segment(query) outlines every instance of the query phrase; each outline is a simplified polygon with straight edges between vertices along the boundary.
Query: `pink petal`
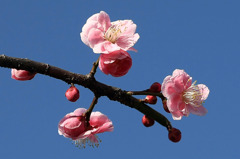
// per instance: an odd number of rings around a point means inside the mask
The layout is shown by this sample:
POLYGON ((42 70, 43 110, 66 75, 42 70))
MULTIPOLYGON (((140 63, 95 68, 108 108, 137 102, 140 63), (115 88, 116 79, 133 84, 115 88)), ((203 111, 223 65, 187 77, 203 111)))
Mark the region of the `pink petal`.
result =
POLYGON ((164 81, 163 81, 161 89, 164 96, 167 97, 170 95, 167 93, 166 84, 167 83, 170 81, 171 76, 170 75, 166 77, 165 77, 164 81))
POLYGON ((110 53, 121 49, 117 44, 114 44, 108 41, 104 43, 104 47, 106 51, 106 53, 110 53))
POLYGON ((121 47, 122 50, 126 51, 133 46, 134 46, 134 45, 137 41, 139 39, 139 35, 137 34, 133 35, 135 36, 121 36, 117 39, 116 44, 120 47, 121 47))
POLYGON ((87 110, 88 109, 83 108, 79 108, 77 109, 72 113, 76 116, 80 116, 84 114, 87 110))
POLYGON ((88 36, 83 33, 80 33, 80 37, 83 43, 87 45, 88 46, 89 46, 89 42, 87 37, 88 36))
POLYGON ((177 112, 171 112, 172 116, 174 120, 181 120, 181 119, 183 115, 180 111, 175 111, 177 112))
POLYGON ((179 104, 181 104, 183 102, 180 95, 176 94, 175 96, 171 96, 171 98, 168 98, 167 102, 167 106, 170 112, 174 112, 179 111, 179 104))
POLYGON ((96 53, 107 53, 108 55, 108 52, 105 47, 105 45, 109 45, 107 44, 111 42, 108 41, 104 41, 104 42, 97 44, 93 47, 93 52, 96 53))
POLYGON ((185 87, 185 83, 183 82, 184 80, 184 76, 178 75, 179 76, 175 76, 173 79, 175 90, 179 93, 183 92, 185 87))
POLYGON ((90 121, 89 122, 91 126, 96 127, 100 126, 107 122, 109 122, 109 121, 108 117, 100 112, 92 112, 90 117, 90 121))
POLYGON ((102 11, 101 11, 99 15, 98 20, 99 23, 103 29, 102 31, 106 31, 111 25, 111 22, 109 16, 106 12, 102 11))
POLYGON ((102 31, 98 29, 94 28, 93 28, 89 31, 88 38, 89 46, 93 48, 96 44, 98 44, 104 42, 104 40, 103 36, 104 36, 102 31))
POLYGON ((178 76, 182 74, 185 74, 184 70, 176 69, 175 69, 172 74, 173 77, 178 76))
POLYGON ((138 51, 134 48, 132 47, 128 49, 128 51, 132 51, 136 52, 138 51))
POLYGON ((177 92, 175 89, 175 84, 171 81, 170 80, 168 81, 163 80, 166 82, 163 84, 162 91, 163 95, 167 98, 168 98, 174 94, 178 93, 177 92))
POLYGON ((99 128, 96 133, 110 132, 113 131, 114 128, 112 122, 110 121, 106 123, 105 123, 100 127, 99 128))
POLYGON ((210 91, 206 85, 202 84, 198 84, 198 86, 202 95, 201 101, 202 99, 202 101, 206 100, 210 92, 210 91))
POLYGON ((190 105, 187 105, 187 109, 188 109, 190 113, 197 115, 202 116, 206 114, 208 112, 206 108, 202 106, 198 107, 194 107, 190 105))
POLYGON ((97 22, 95 21, 91 21, 87 23, 83 26, 82 31, 80 34, 81 39, 83 42, 84 43, 89 46, 88 36, 89 32, 92 28, 96 28, 97 26, 97 22))
POLYGON ((86 23, 88 23, 92 21, 97 21, 98 19, 98 17, 100 13, 97 13, 88 18, 86 23))

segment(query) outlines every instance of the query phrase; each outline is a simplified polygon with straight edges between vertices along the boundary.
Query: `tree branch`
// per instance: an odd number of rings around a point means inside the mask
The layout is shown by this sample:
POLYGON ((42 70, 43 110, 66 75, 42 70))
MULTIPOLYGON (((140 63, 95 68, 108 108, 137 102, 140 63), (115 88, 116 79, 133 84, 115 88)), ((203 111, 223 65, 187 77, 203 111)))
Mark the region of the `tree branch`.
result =
POLYGON ((168 129, 172 127, 171 124, 166 117, 161 114, 142 102, 137 99, 131 95, 128 94, 127 91, 98 82, 95 78, 89 75, 84 75, 70 72, 66 70, 47 64, 34 61, 27 59, 20 58, 10 57, 4 55, 0 55, 0 66, 2 67, 19 69, 46 75, 63 81, 69 84, 72 83, 77 84, 89 89, 93 92, 96 97, 106 96, 111 100, 120 102, 120 103, 135 109, 152 118, 159 123, 164 126, 168 129))

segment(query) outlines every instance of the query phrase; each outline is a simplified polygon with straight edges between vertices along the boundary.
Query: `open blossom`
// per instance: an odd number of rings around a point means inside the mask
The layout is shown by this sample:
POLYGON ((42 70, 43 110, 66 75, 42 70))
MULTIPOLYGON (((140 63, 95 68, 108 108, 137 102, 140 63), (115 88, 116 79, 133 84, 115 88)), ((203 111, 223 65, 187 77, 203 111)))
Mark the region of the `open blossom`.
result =
POLYGON ((112 52, 109 54, 102 54, 100 55, 99 66, 100 70, 104 73, 108 75, 109 74, 110 74, 115 77, 119 77, 124 75, 128 72, 132 65, 132 60, 128 52, 122 50, 118 50, 113 52, 112 52))
POLYGON ((37 73, 32 73, 28 71, 24 70, 11 69, 11 77, 16 80, 24 81, 27 80, 31 80, 36 74, 37 73))
POLYGON ((109 120, 107 116, 99 112, 92 112, 90 117, 89 124, 90 125, 87 124, 86 117, 84 114, 87 110, 83 108, 79 108, 75 110, 75 111, 68 114, 59 122, 58 127, 58 132, 59 134, 64 136, 65 137, 70 138, 74 141, 77 146, 81 147, 85 147, 86 142, 87 143, 91 146, 98 146, 100 141, 96 134, 101 133, 108 131, 113 131, 113 125, 111 120, 109 120))
POLYGON ((139 34, 135 33, 136 29, 136 24, 134 24, 132 20, 120 20, 113 22, 111 22, 108 14, 103 11, 100 11, 102 12, 93 15, 89 18, 84 26, 83 25, 82 31, 80 34, 81 40, 87 45, 91 48, 92 48, 94 53, 107 53, 122 49, 122 50, 126 51, 128 50, 132 50, 137 51, 133 48, 132 48, 139 38, 139 34))
POLYGON ((162 91, 163 95, 167 98, 167 105, 168 109, 172 115, 174 120, 179 120, 184 116, 188 116, 189 114, 190 113, 201 116, 206 114, 207 112, 206 108, 204 108, 202 104, 207 98, 209 94, 209 90, 208 87, 203 84, 201 84, 195 85, 196 81, 192 83, 192 77, 191 77, 183 70, 175 69, 171 77, 170 75, 165 78, 162 85, 162 91))

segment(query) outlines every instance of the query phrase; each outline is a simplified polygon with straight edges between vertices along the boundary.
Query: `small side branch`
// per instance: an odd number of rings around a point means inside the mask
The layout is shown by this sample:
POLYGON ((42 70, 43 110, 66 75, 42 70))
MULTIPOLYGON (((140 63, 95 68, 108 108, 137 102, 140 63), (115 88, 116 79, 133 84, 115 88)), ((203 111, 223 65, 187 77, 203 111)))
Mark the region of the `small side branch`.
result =
POLYGON ((96 62, 93 63, 93 66, 89 74, 90 79, 91 78, 94 77, 95 74, 99 63, 100 57, 99 57, 96 62))
MULTIPOLYGON (((91 114, 94 108, 98 101, 98 99, 95 95, 90 106, 86 112, 85 114, 86 118, 86 121, 89 122, 91 114)), ((88 122, 88 124, 89 124, 89 123, 88 122)))
POLYGON ((163 95, 164 94, 160 93, 151 92, 147 89, 148 90, 138 91, 128 91, 127 94, 132 95, 151 95, 160 97, 162 100, 162 101, 166 99, 163 95))

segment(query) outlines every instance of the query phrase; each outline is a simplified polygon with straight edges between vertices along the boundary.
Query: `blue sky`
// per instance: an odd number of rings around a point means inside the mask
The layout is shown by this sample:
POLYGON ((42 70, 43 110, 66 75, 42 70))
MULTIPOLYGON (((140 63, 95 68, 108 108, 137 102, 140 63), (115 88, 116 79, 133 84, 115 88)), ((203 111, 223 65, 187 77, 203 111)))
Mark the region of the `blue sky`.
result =
POLYGON ((50 64, 77 73, 86 74, 90 71, 92 64, 98 57, 92 50, 81 42, 79 35, 82 27, 90 16, 103 10, 107 12, 112 20, 131 19, 137 24, 137 28, 140 38, 135 47, 139 53, 129 52, 133 60, 133 66, 127 75, 120 78, 115 78, 105 75, 98 69, 96 79, 102 82, 127 90, 140 90, 147 89, 152 83, 157 81, 161 83, 166 76, 171 74, 175 68, 183 69, 199 83, 206 84, 210 90, 210 94, 204 105, 208 110, 208 114, 203 117, 191 115, 179 121, 174 121, 170 114, 165 113, 160 102, 152 107, 164 114, 171 121, 172 125, 182 131, 182 140, 178 144, 168 141, 166 129, 158 124, 146 129, 141 122, 142 114, 135 110, 115 102, 109 101, 106 97, 100 98, 95 109, 107 115, 114 123, 114 132, 99 135, 102 141, 99 148, 94 148, 79 149, 72 145, 70 140, 58 135, 57 130, 57 124, 63 116, 79 107, 88 108, 93 98, 93 93, 81 86, 77 86, 80 92, 80 99, 74 103, 68 102, 64 95, 69 86, 64 82, 38 74, 33 80, 26 82, 17 81, 10 78, 10 69, 1 68, 0 91, 1 106, 0 117, 0 157, 5 159, 26 158, 40 159, 45 158, 103 158, 107 159, 138 158, 189 158, 200 159, 205 158, 232 159, 240 157, 239 152, 239 113, 240 109, 238 101, 239 97, 240 59, 240 28, 240 1, 234 0, 229 1, 223 0, 171 0, 167 1, 161 0, 144 1, 130 0, 117 1, 113 0, 76 0, 68 1, 60 0, 56 1, 42 0, 0 0, 0 52, 9 56, 26 58, 50 64))

